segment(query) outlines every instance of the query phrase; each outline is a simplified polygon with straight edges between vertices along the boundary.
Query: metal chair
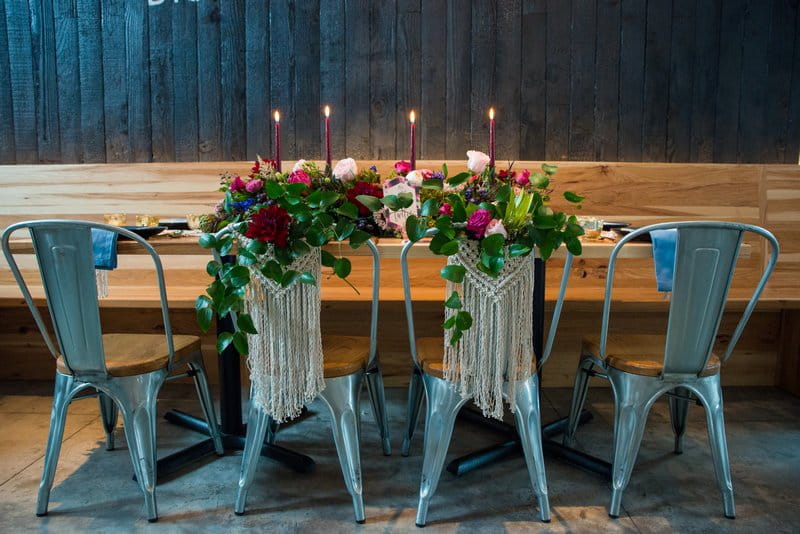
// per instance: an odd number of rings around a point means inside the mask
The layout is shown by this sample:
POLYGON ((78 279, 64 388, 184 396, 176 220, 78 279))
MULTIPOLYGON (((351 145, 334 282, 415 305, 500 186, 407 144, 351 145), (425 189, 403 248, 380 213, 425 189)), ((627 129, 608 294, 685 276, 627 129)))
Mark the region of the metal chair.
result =
POLYGON ((2 248, 14 276, 48 348, 56 361, 55 386, 50 428, 37 504, 37 516, 46 515, 64 430, 67 408, 77 393, 88 388, 97 389, 109 451, 114 447, 113 434, 118 407, 122 414, 127 442, 137 481, 144 495, 148 521, 157 521, 155 490, 156 476, 156 401, 159 390, 174 369, 187 364, 190 372, 177 376, 193 376, 202 408, 209 425, 217 454, 224 454, 202 357, 199 336, 172 335, 162 265, 154 248, 137 235, 122 228, 89 222, 69 220, 22 221, 9 227, 2 233, 2 248), (152 258, 157 276, 165 334, 103 334, 100 321, 91 234, 91 228, 117 233, 139 243, 152 258), (23 228, 29 231, 39 268, 51 322, 58 344, 54 344, 14 258, 9 241, 12 233, 23 228))
POLYGON ((738 223, 698 221, 656 224, 632 232, 616 245, 610 255, 600 338, 583 338, 581 360, 575 382, 568 426, 563 443, 572 444, 578 424, 578 418, 586 398, 589 376, 596 376, 610 380, 615 400, 612 494, 608 515, 618 518, 623 492, 628 484, 642 438, 648 413, 655 400, 665 394, 669 396, 671 418, 675 436, 675 453, 681 453, 689 402, 694 400, 692 392, 705 407, 710 445, 716 478, 722 493, 725 517, 736 517, 724 425, 720 369, 731 355, 775 266, 779 252, 778 242, 770 232, 759 227, 738 223), (621 249, 637 236, 653 230, 677 229, 677 238, 673 284, 666 336, 608 335, 608 327, 616 260, 621 249), (770 259, 723 355, 719 357, 712 353, 743 237, 746 231, 764 237, 771 247, 770 259))
MULTIPOLYGON (((409 388, 407 423, 402 452, 403 456, 408 456, 411 442, 415 431, 424 391, 427 398, 425 424, 423 464, 416 524, 421 527, 426 524, 429 503, 436 490, 452 435, 455 419, 460 409, 470 399, 463 399, 458 391, 444 379, 443 353, 444 341, 443 337, 425 337, 417 339, 415 334, 408 257, 414 243, 409 241, 402 249, 400 258, 409 341, 413 366, 409 388)), ((514 402, 516 424, 521 440, 531 482, 539 503, 540 520, 550 522, 550 511, 542 445, 539 396, 539 372, 549 357, 553 344, 561 312, 573 256, 568 253, 565 262, 560 289, 543 355, 538 362, 532 353, 532 366, 536 369, 528 380, 516 383, 516 398, 507 400, 514 402)), ((426 237, 436 235, 437 229, 427 230, 426 237)), ((529 261, 535 261, 532 254, 529 261)))
MULTIPOLYGON (((365 513, 363 501, 359 441, 360 437, 360 423, 359 400, 362 384, 365 379, 371 403, 381 437, 384 455, 391 455, 391 448, 383 379, 379 365, 377 345, 377 336, 380 272, 380 262, 378 250, 373 241, 369 240, 364 243, 371 251, 373 268, 370 331, 369 337, 322 335, 325 388, 320 395, 329 409, 332 417, 332 431, 346 487, 352 498, 356 522, 365 523, 365 513)), ((267 413, 251 402, 248 416, 247 433, 234 512, 239 516, 245 512, 247 494, 253 480, 260 455, 262 442, 274 443, 277 426, 267 413)), ((226 230, 222 230, 217 236, 225 235, 226 230)), ((215 257, 220 261, 219 255, 215 253, 215 257)))

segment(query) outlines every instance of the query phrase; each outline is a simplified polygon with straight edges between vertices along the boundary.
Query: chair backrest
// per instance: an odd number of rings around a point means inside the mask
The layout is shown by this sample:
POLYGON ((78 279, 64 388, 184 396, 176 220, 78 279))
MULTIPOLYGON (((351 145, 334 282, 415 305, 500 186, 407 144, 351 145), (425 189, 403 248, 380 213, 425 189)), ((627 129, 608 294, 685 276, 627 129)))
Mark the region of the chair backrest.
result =
MULTIPOLYGON (((372 289, 371 306, 370 329, 370 350, 367 368, 369 369, 377 357, 377 340, 379 301, 380 287, 380 258, 378 249, 372 239, 365 241, 365 244, 370 251, 372 258, 372 289)), ((229 225, 215 234, 215 238, 218 240, 230 234, 232 229, 229 225)), ((212 249, 212 254, 216 261, 222 263, 223 259, 216 249, 212 249)), ((236 320, 236 312, 230 311, 231 315, 234 321, 236 320)), ((321 284, 321 279, 316 282, 321 284)))
MULTIPOLYGON (((411 292, 410 273, 408 262, 408 256, 415 242, 407 241, 403 247, 400 255, 401 271, 404 294, 404 300, 410 350, 415 365, 419 366, 417 351, 413 312, 413 304, 411 292)), ((537 354, 537 368, 541 368, 550 356, 556 333, 562 309, 571 267, 573 260, 573 255, 567 251, 558 297, 555 305, 548 335, 542 354, 537 354)), ((439 232, 435 227, 426 232, 425 237, 430 237, 439 232)), ((536 257, 532 253, 529 257, 530 261, 534 261, 536 257)), ((428 244, 421 241, 415 243, 428 244)), ((533 299, 534 295, 529 296, 533 299)))
POLYGON ((616 245, 610 256, 601 330, 601 355, 605 356, 613 281, 617 257, 621 249, 636 236, 656 230, 676 229, 677 233, 672 292, 670 302, 664 358, 663 378, 697 375, 706 367, 714 346, 744 235, 749 232, 762 236, 770 244, 771 252, 770 259, 722 357, 723 362, 729 358, 775 266, 779 252, 778 242, 772 234, 763 228, 739 223, 706 221, 689 221, 664 223, 647 226, 630 233, 616 245))
POLYGON ((11 270, 49 350, 54 357, 62 356, 67 367, 75 376, 107 375, 103 346, 92 244, 91 229, 111 231, 137 242, 150 254, 154 262, 158 280, 166 339, 171 363, 174 351, 162 265, 156 251, 139 236, 123 228, 85 221, 65 220, 23 221, 12 225, 2 233, 2 248, 11 270), (51 321, 57 341, 57 347, 53 342, 15 260, 10 239, 14 232, 23 228, 29 231, 41 278, 51 321))

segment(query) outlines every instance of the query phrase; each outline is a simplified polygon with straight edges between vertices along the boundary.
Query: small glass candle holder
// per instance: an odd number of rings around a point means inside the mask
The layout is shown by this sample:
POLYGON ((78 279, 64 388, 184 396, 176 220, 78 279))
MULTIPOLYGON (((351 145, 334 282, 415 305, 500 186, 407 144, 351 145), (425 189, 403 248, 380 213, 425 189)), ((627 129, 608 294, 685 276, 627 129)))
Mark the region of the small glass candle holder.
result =
POLYGON ((584 238, 589 239, 599 239, 602 231, 604 221, 596 217, 578 217, 578 222, 584 230, 584 238))
POLYGON ((138 226, 147 227, 158 226, 159 222, 159 216, 141 214, 136 216, 136 225, 138 226))
POLYGON ((111 213, 109 214, 104 214, 104 220, 106 224, 116 226, 125 226, 127 222, 127 214, 123 213, 111 213))
POLYGON ((203 214, 186 214, 187 224, 190 229, 195 230, 200 228, 200 222, 203 214))

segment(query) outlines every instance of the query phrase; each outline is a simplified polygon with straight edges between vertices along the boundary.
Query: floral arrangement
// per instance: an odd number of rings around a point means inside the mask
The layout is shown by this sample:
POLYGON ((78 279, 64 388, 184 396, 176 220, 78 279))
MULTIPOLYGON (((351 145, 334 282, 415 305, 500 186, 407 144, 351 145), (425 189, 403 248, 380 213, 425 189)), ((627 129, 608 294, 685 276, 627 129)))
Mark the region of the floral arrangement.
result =
MULTIPOLYGON (((222 176, 220 191, 225 195, 212 214, 205 216, 201 222, 202 234, 199 241, 202 247, 215 250, 223 257, 236 248, 236 263, 230 264, 211 260, 207 265, 207 273, 216 278, 196 300, 197 318, 202 331, 207 332, 215 313, 222 318, 234 310, 237 314, 234 332, 220 334, 216 348, 221 352, 232 342, 240 354, 248 354, 247 334, 257 334, 251 315, 244 312, 244 300, 252 269, 256 269, 268 279, 286 288, 294 283, 317 284, 311 272, 299 272, 291 268, 295 260, 309 253, 312 247, 320 248, 331 242, 349 241, 349 247, 357 248, 373 236, 382 234, 379 207, 395 208, 410 203, 410 199, 385 198, 375 166, 359 172, 354 160, 350 158, 339 161, 329 175, 314 163, 301 160, 287 173, 278 172, 276 162, 258 157, 247 177, 227 173, 222 176), (233 232, 217 240, 215 232, 230 226, 233 232)), ((348 258, 321 250, 321 263, 357 291, 347 279, 352 267, 348 258)))

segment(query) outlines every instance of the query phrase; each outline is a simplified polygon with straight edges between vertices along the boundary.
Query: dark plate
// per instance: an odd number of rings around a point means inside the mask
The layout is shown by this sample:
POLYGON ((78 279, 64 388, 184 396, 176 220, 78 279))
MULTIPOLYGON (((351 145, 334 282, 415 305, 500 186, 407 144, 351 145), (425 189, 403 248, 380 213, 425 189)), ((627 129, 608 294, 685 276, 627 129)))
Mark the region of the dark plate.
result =
POLYGON ((628 227, 631 225, 625 222, 608 222, 604 221, 603 226, 603 231, 617 230, 628 227))
MULTIPOLYGON (((643 233, 631 240, 634 242, 651 242, 651 237, 649 233, 643 233)), ((624 236, 625 236, 634 231, 638 228, 627 227, 618 229, 619 232, 624 236)))
POLYGON ((188 230, 189 228, 187 219, 183 218, 176 218, 174 219, 161 219, 159 225, 164 227, 170 230, 188 230))
MULTIPOLYGON (((122 227, 132 232, 145 239, 149 239, 151 237, 159 234, 166 230, 165 226, 124 226, 122 227)), ((130 240, 126 236, 120 235, 118 239, 125 240, 130 240)))

